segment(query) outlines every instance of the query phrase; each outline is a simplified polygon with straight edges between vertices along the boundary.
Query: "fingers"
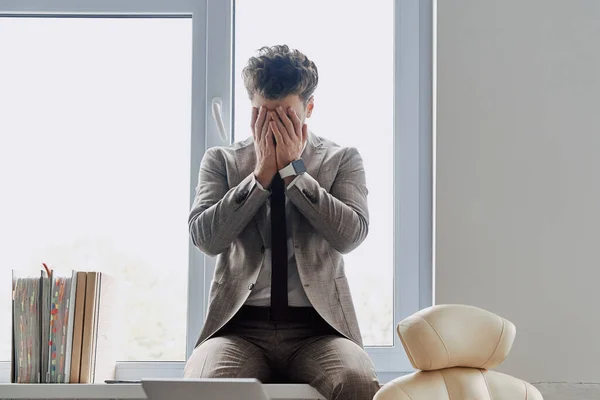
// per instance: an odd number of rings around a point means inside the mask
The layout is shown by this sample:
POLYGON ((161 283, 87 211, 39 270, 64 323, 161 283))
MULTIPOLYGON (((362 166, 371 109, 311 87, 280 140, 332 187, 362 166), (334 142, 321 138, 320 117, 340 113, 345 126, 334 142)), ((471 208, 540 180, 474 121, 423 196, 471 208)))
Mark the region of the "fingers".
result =
POLYGON ((266 130, 264 129, 267 112, 265 107, 261 106, 259 113, 258 111, 258 116, 254 124, 254 130, 255 140, 261 141, 265 134, 266 134, 266 130))
POLYGON ((273 154, 274 152, 275 145, 273 132, 271 128, 269 128, 265 136, 265 140, 264 145, 269 151, 270 154, 273 154))
POLYGON ((295 131, 298 136, 302 135, 304 127, 301 122, 295 111, 290 107, 288 110, 288 113, 292 122, 294 126, 295 131))
POLYGON ((292 140, 293 138, 292 134, 293 135, 298 137, 298 133, 294 130, 294 126, 292 122, 288 117, 281 106, 279 106, 276 108, 279 118, 285 127, 292 140))
POLYGON ((252 107, 252 112, 250 128, 252 129, 253 134, 255 134, 254 128, 257 120, 258 118, 258 108, 254 107, 252 107))
POLYGON ((299 139, 305 142, 307 139, 307 125, 303 125, 295 111, 291 107, 287 109, 287 114, 281 106, 277 107, 275 111, 268 111, 266 107, 262 106, 258 109, 253 106, 252 115, 253 132, 256 141, 264 145, 264 142, 268 135, 271 140, 284 145, 291 141, 295 142, 299 139))
POLYGON ((262 144, 268 132, 269 128, 269 124, 270 118, 267 111, 266 112, 266 108, 263 107, 265 111, 265 115, 264 119, 263 124, 261 127, 261 136, 260 134, 261 140, 261 142, 262 144))
POLYGON ((307 141, 308 133, 307 128, 307 124, 303 124, 302 127, 302 143, 305 143, 307 141))
POLYGON ((273 114, 273 118, 272 118, 276 125, 282 135, 284 143, 287 143, 291 138, 288 137, 287 131, 285 127, 281 121, 277 116, 276 114, 273 114))
POLYGON ((277 125, 275 121, 271 120, 269 123, 270 129, 273 133, 275 137, 277 144, 279 144, 284 145, 285 143, 284 135, 281 131, 277 125))

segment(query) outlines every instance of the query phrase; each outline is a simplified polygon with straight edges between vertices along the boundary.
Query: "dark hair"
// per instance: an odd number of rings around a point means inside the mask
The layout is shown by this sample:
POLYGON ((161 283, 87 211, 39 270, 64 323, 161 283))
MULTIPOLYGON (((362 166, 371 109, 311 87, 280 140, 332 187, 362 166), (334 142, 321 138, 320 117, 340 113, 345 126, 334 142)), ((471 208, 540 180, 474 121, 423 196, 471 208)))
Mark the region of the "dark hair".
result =
POLYGON ((263 47, 258 50, 258 55, 250 58, 242 73, 243 80, 250 99, 256 94, 271 100, 281 99, 289 95, 298 95, 306 103, 314 93, 318 83, 318 73, 316 65, 301 52, 295 49, 291 50, 287 45, 278 45, 270 47, 263 47))

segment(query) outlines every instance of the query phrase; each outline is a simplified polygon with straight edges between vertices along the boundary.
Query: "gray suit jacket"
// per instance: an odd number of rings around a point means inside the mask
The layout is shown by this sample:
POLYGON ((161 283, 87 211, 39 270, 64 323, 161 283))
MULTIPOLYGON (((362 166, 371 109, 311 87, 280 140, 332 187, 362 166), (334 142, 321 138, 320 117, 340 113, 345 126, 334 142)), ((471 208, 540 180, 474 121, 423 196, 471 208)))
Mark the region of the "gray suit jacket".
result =
MULTIPOLYGON (((319 314, 334 328, 347 338, 362 346, 362 340, 348 283, 344 269, 343 254, 355 249, 367 236, 369 222, 365 173, 361 157, 355 148, 344 148, 310 133, 303 157, 307 170, 286 193, 292 205, 292 235, 299 275, 308 298, 319 314)), ((246 301, 258 277, 263 258, 264 239, 261 235, 266 203, 270 193, 261 191, 252 176, 256 161, 253 138, 228 147, 214 147, 207 150, 201 164, 195 198, 189 218, 191 239, 196 247, 206 254, 218 257, 209 297, 208 312, 197 345, 209 338, 228 322, 246 301)))

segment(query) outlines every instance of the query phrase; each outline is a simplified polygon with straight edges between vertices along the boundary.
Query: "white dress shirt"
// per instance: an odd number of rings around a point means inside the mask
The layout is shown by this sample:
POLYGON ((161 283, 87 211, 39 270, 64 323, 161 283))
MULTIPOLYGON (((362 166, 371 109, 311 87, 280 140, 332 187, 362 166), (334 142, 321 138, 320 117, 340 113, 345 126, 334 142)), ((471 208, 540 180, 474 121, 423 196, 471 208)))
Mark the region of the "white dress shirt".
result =
MULTIPOLYGON (((265 231, 261 232, 266 241, 265 246, 265 250, 262 267, 257 280, 245 305, 256 306, 270 306, 271 284, 272 259, 271 240, 271 217, 270 197, 266 205, 266 220, 263 226, 265 231)), ((292 227, 291 212, 292 206, 287 198, 285 199, 286 208, 286 223, 288 258, 288 305, 291 307, 310 307, 311 304, 306 295, 299 277, 294 248, 293 240, 291 236, 292 227)), ((258 181, 254 178, 257 186, 259 190, 266 191, 258 181)), ((287 187, 288 189, 292 187, 298 178, 297 176, 287 187)))

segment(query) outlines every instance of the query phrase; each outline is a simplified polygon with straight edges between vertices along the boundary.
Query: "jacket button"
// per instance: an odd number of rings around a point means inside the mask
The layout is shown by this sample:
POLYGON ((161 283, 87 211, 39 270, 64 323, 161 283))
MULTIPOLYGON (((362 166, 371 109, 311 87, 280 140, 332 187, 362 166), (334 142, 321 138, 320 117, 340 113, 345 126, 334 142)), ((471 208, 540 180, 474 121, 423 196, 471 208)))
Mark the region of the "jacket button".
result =
POLYGON ((304 188, 302 192, 312 203, 316 204, 318 200, 318 199, 305 189, 304 188))
POLYGON ((261 246, 261 250, 260 248, 261 253, 265 253, 265 246, 261 246))
POLYGON ((250 283, 248 286, 248 289, 251 290, 253 289, 255 285, 254 283, 250 283))

